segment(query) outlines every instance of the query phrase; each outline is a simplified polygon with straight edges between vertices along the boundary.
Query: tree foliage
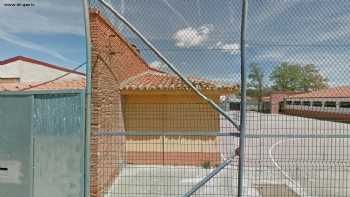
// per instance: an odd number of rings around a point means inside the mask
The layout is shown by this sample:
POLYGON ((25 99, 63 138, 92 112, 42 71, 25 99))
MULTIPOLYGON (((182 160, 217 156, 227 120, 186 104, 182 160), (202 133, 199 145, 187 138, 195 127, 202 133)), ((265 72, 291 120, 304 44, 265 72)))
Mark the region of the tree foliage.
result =
POLYGON ((302 67, 303 76, 302 85, 302 90, 305 91, 310 91, 322 89, 328 87, 328 79, 322 76, 316 66, 312 64, 309 64, 302 67))
POLYGON ((249 83, 248 81, 248 86, 247 95, 257 98, 258 102, 258 109, 260 112, 262 104, 262 99, 264 95, 264 74, 261 68, 258 64, 253 63, 253 64, 250 65, 250 71, 248 75, 249 83))
POLYGON ((250 67, 250 71, 248 75, 249 82, 248 83, 248 88, 250 88, 250 92, 255 95, 252 95, 250 96, 261 97, 263 96, 264 82, 264 74, 261 69, 261 67, 257 64, 253 63, 250 67))
POLYGON ((283 63, 274 69, 269 78, 274 82, 272 87, 274 90, 285 91, 285 90, 292 91, 312 91, 321 89, 327 87, 328 79, 322 76, 318 69, 312 64, 308 64, 303 66, 296 64, 283 63))

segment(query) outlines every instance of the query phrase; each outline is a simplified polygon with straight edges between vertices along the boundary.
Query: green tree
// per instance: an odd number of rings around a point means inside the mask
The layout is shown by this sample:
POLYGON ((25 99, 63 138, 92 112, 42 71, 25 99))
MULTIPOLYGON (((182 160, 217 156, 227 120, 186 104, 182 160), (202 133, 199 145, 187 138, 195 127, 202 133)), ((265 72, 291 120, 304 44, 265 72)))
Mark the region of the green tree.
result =
POLYGON ((293 64, 289 64, 285 62, 273 70, 270 77, 273 82, 273 84, 272 88, 275 90, 283 90, 296 91, 300 89, 300 85, 302 80, 302 74, 300 65, 293 64))
POLYGON ((310 64, 303 66, 296 64, 291 64, 284 62, 273 70, 269 78, 273 81, 272 89, 282 91, 288 90, 286 91, 309 91, 318 90, 327 87, 327 79, 321 75, 318 69, 312 64, 310 64))
POLYGON ((328 87, 328 79, 322 76, 316 66, 312 64, 308 64, 304 66, 303 66, 302 70, 303 74, 303 78, 301 86, 302 86, 302 90, 306 92, 307 91, 312 91, 322 89, 328 87))
POLYGON ((250 71, 248 75, 249 80, 248 85, 249 90, 246 92, 249 92, 249 95, 253 97, 256 97, 258 101, 258 111, 261 111, 262 103, 262 99, 264 95, 264 74, 261 69, 261 68, 258 64, 254 63, 250 65, 250 71))

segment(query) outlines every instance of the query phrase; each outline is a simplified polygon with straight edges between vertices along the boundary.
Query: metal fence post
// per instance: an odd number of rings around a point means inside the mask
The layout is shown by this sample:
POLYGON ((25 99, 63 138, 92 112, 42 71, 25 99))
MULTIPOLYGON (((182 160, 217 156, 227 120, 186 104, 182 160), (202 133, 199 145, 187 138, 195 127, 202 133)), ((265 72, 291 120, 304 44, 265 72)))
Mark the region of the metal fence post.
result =
POLYGON ((89 5, 88 0, 82 0, 84 11, 85 34, 86 44, 86 60, 87 58, 86 67, 86 77, 85 100, 85 139, 84 146, 85 144, 84 150, 85 154, 84 155, 85 160, 84 165, 85 163, 84 170, 84 193, 85 197, 89 197, 90 195, 90 144, 91 122, 91 52, 90 48, 91 44, 90 35, 89 11, 89 5))
POLYGON ((248 0, 243 0, 242 8, 241 29, 240 50, 241 48, 241 97, 240 118, 240 138, 239 145, 240 143, 239 158, 239 162, 238 183, 238 195, 239 197, 243 196, 243 190, 244 168, 244 155, 245 142, 246 120, 246 76, 245 55, 245 38, 246 22, 248 7, 248 0))

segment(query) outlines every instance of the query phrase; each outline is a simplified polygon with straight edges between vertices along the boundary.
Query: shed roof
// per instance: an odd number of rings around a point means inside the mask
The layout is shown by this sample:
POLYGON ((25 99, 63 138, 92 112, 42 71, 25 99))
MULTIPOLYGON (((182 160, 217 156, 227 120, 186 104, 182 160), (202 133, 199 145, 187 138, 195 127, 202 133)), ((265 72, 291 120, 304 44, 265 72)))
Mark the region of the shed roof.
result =
MULTIPOLYGON (((165 73, 154 71, 148 71, 135 76, 128 79, 122 82, 120 89, 123 90, 139 90, 143 91, 152 90, 167 90, 165 91, 174 90, 191 90, 178 76, 167 73, 165 73)), ((217 90, 232 91, 238 90, 239 86, 238 85, 226 84, 214 81, 201 79, 193 77, 189 77, 189 81, 196 87, 200 90, 213 91, 217 90)))
POLYGON ((271 102, 273 100, 280 100, 288 97, 293 96, 300 94, 302 94, 305 92, 295 91, 272 91, 269 96, 266 96, 262 98, 262 101, 265 102, 271 102))
POLYGON ((85 76, 85 74, 77 71, 66 68, 56 65, 45 62, 31 58, 22 56, 17 56, 10 58, 0 61, 0 66, 3 65, 5 65, 14 62, 18 61, 22 61, 39 65, 54 69, 70 73, 72 73, 80 75, 85 76))
POLYGON ((350 87, 349 85, 347 86, 341 86, 324 89, 316 91, 309 92, 307 93, 290 96, 287 98, 335 98, 350 97, 350 87))

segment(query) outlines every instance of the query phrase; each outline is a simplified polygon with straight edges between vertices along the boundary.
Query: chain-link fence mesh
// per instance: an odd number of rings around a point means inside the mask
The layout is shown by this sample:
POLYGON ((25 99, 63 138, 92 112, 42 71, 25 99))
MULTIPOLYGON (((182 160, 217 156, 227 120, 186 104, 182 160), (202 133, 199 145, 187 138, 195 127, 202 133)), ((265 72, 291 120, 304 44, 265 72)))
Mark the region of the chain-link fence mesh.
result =
MULTIPOLYGON (((234 136, 220 136, 220 127, 227 132, 236 131, 231 123, 224 123, 224 118, 193 91, 158 58, 152 50, 133 33, 104 5, 99 1, 91 1, 90 25, 92 34, 92 56, 93 118, 93 123, 91 194, 97 196, 182 196, 226 158, 235 154, 234 136)), ((205 14, 200 12, 192 13, 192 9, 202 5, 198 2, 182 2, 182 6, 166 1, 114 1, 108 3, 122 14, 174 64, 176 68, 186 76, 190 82, 212 101, 220 105, 220 96, 229 95, 239 92, 239 48, 236 43, 239 39, 239 28, 232 30, 223 23, 216 25, 217 20, 230 21, 223 15, 206 19, 201 19, 205 14), (191 6, 186 11, 188 16, 183 16, 179 10, 186 6, 191 6), (222 34, 223 28, 231 31, 235 36, 222 34), (216 36, 209 42, 210 35, 216 36), (216 71, 214 67, 224 72, 216 71), (226 46, 229 42, 233 46, 226 46), (146 25, 151 23, 156 26, 146 25)), ((237 168, 229 166, 195 194, 200 195, 211 195, 230 196, 237 191, 237 168), (218 186, 223 191, 217 191, 218 186)), ((240 6, 227 2, 221 2, 219 6, 209 0, 205 2, 218 9, 229 6, 240 6)), ((203 13, 210 11, 209 7, 203 8, 203 13)), ((238 121, 238 114, 233 118, 238 121)))
POLYGON ((250 1, 248 14, 247 39, 247 59, 250 70, 249 75, 248 95, 256 99, 265 113, 248 111, 247 130, 248 134, 266 135, 266 137, 246 140, 246 163, 247 171, 258 172, 256 177, 247 176, 248 187, 255 187, 261 194, 269 196, 283 196, 287 193, 291 196, 350 196, 350 178, 349 169, 350 155, 348 149, 350 141, 348 137, 349 125, 349 109, 347 104, 349 100, 349 82, 347 78, 349 74, 348 57, 349 19, 347 15, 350 5, 348 1, 250 1))
MULTIPOLYGON (((348 19, 347 15, 350 5, 347 1, 282 1, 274 0, 258 1, 249 1, 247 24, 246 59, 248 74, 246 137, 243 187, 243 196, 349 196, 350 192, 348 137, 350 114, 350 90, 347 77, 350 72, 347 53, 349 32, 347 28, 348 19)), ((238 137, 229 134, 238 132, 234 125, 200 97, 173 72, 171 68, 163 61, 105 5, 99 0, 90 0, 90 22, 92 46, 92 141, 91 196, 182 196, 202 180, 224 161, 233 158, 233 161, 194 194, 200 196, 237 196, 238 178, 238 137)), ((242 2, 234 0, 215 1, 209 0, 186 1, 156 0, 120 0, 106 2, 122 15, 146 37, 197 88, 206 96, 216 103, 238 124, 240 114, 240 35, 242 2)))

